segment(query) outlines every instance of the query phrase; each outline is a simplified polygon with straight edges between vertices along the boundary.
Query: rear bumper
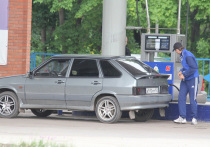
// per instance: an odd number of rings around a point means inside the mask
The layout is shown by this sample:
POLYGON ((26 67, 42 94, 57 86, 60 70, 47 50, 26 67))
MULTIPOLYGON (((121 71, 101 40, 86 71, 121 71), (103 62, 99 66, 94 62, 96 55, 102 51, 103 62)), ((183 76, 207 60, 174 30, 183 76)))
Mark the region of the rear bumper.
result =
POLYGON ((121 95, 117 95, 118 101, 120 105, 121 110, 135 110, 142 109, 159 108, 168 107, 171 100, 171 95, 169 94, 156 94, 154 95, 143 95, 139 96, 127 95, 129 96, 121 95))

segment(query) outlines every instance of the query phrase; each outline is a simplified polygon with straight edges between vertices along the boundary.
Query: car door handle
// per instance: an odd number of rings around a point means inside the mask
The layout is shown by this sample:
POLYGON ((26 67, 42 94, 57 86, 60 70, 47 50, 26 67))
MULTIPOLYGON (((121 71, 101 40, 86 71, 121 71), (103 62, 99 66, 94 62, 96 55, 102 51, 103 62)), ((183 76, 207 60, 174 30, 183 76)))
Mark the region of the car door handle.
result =
POLYGON ((59 84, 66 83, 64 81, 60 80, 56 81, 55 82, 55 83, 59 84))
POLYGON ((92 83, 90 84, 97 85, 102 83, 97 81, 92 81, 94 82, 90 82, 92 83))

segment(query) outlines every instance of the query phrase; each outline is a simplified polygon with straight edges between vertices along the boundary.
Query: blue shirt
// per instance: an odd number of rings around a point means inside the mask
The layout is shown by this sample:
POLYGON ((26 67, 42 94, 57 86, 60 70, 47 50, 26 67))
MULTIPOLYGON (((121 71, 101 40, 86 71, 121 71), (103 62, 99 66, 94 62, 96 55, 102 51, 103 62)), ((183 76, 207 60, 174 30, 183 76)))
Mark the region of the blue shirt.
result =
POLYGON ((183 76, 184 74, 185 80, 189 80, 196 77, 199 77, 198 64, 197 64, 195 56, 189 51, 188 52, 185 48, 180 55, 181 63, 183 67, 180 71, 182 71, 183 76))

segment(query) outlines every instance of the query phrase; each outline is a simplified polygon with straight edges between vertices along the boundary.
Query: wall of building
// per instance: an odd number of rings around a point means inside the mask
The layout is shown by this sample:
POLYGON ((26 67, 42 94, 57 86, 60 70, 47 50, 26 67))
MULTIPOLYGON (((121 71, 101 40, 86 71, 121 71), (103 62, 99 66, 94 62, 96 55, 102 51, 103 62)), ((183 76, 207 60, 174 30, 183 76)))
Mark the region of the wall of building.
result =
POLYGON ((30 56, 31 36, 31 29, 32 9, 32 0, 9 0, 9 9, 8 30, 8 50, 7 61, 7 65, 0 65, 0 77, 15 75, 21 74, 25 74, 30 68, 30 56))

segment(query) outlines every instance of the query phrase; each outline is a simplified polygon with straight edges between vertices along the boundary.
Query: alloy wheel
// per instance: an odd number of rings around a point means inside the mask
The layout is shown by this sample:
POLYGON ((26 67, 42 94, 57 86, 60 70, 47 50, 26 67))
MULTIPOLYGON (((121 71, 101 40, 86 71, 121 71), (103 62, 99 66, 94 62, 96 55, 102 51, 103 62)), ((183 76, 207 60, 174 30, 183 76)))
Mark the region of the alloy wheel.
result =
POLYGON ((8 95, 3 95, 0 99, 0 114, 5 115, 3 116, 8 115, 9 115, 13 113, 15 109, 15 102, 14 98, 8 95))
POLYGON ((113 119, 115 116, 116 111, 116 107, 112 101, 108 100, 103 100, 99 105, 98 109, 99 115, 104 121, 108 121, 113 119))

